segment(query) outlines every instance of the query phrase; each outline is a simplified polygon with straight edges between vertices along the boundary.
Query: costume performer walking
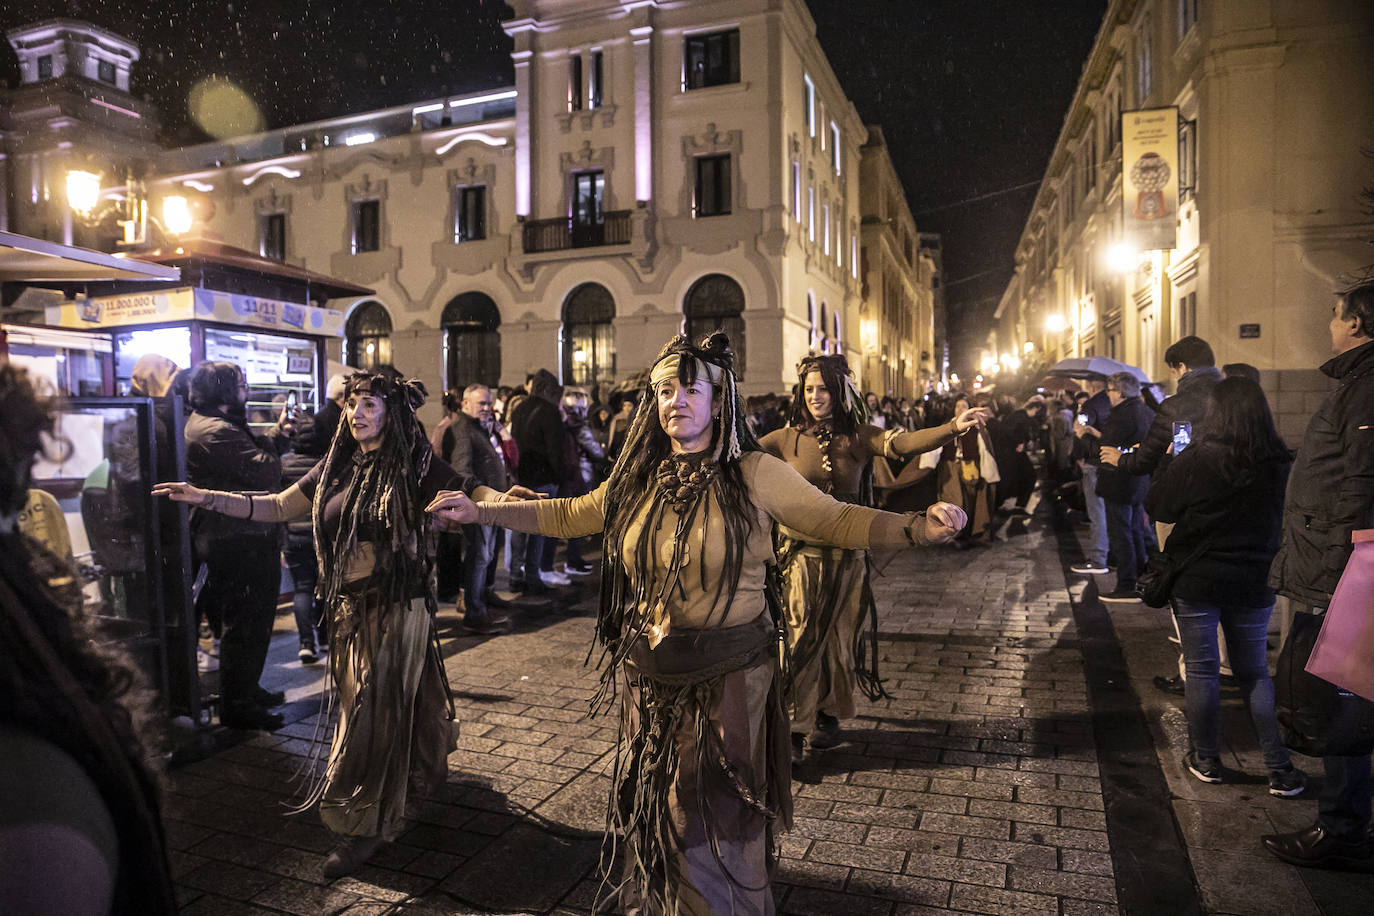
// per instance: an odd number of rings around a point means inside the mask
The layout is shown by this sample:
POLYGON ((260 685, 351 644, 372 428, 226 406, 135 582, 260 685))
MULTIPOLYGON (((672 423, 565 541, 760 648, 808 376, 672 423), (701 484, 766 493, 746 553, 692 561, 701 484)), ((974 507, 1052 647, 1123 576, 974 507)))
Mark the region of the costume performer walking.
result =
MULTIPOLYGON (((779 527, 778 546, 792 683, 791 706, 793 761, 801 760, 808 737, 813 748, 831 748, 841 741, 839 721, 855 716, 855 689, 860 686, 872 700, 882 696, 877 670, 876 611, 870 587, 867 551, 817 543, 785 525, 779 527), (865 670, 862 654, 862 617, 867 610, 872 626, 872 659, 865 670)), ((809 356, 798 365, 799 378, 788 426, 764 436, 759 442, 764 451, 787 462, 814 487, 845 503, 873 505, 872 459, 877 456, 901 460, 942 447, 957 435, 987 422, 987 408, 966 409, 943 425, 911 432, 898 425, 883 429, 868 423, 868 408, 843 355, 809 356)))
POLYGON ((319 588, 329 615, 330 673, 337 692, 338 720, 323 777, 312 783, 301 810, 318 801, 322 823, 343 839, 324 863, 324 875, 331 879, 351 873, 403 827, 408 802, 442 783, 447 773, 447 755, 454 749, 456 736, 453 706, 437 645, 433 619, 437 606, 433 583, 434 533, 424 505, 444 489, 476 490, 477 498, 499 497, 498 493, 462 477, 435 455, 414 413, 427 397, 423 384, 385 366, 374 372, 353 374, 347 381, 344 416, 324 458, 300 480, 274 496, 203 490, 184 483, 159 484, 153 492, 239 518, 276 522, 311 516, 319 565, 319 588))
POLYGON ((770 526, 777 519, 813 542, 849 547, 925 545, 950 538, 965 522, 959 508, 936 503, 925 517, 898 515, 838 502, 812 487, 785 463, 763 453, 746 428, 726 335, 716 331, 695 347, 679 336, 666 346, 650 370, 650 394, 641 401, 610 479, 587 496, 522 503, 474 504, 461 493, 443 495, 429 507, 452 522, 494 524, 557 537, 576 537, 605 530, 598 635, 608 661, 591 711, 599 712, 620 696, 620 732, 602 869, 607 871, 623 837, 626 874, 615 889, 626 912, 643 914, 772 914, 770 879, 775 831, 790 825, 791 806, 788 732, 779 673, 779 607, 766 582, 773 555, 770 526))

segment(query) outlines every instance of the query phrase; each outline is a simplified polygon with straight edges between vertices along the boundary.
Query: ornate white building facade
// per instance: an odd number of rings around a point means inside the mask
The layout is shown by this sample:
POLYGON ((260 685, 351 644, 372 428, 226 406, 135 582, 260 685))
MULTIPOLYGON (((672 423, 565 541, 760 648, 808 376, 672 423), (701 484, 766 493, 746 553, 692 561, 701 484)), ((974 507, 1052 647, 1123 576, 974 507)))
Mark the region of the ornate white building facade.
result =
POLYGON ((919 257, 919 235, 888 162, 880 211, 910 248, 898 273, 907 316, 864 338, 861 267, 871 235, 860 184, 867 130, 831 70, 802 0, 708 0, 627 4, 602 0, 516 0, 504 28, 514 41, 514 86, 497 91, 438 99, 176 149, 149 146, 157 114, 128 94, 127 61, 113 83, 74 82, 38 69, 35 36, 48 35, 61 47, 98 46, 137 60, 137 47, 83 23, 55 20, 9 33, 25 67, 22 85, 4 108, 8 229, 110 250, 116 243, 111 224, 73 225, 61 182, 71 168, 102 173, 107 200, 133 194, 149 204, 184 196, 199 234, 373 289, 375 296, 332 304, 348 312, 341 357, 352 365, 387 360, 444 388, 475 381, 519 385, 534 368, 549 367, 567 383, 608 384, 643 368, 672 333, 725 327, 742 355, 744 393, 787 390, 797 361, 808 352, 845 352, 869 388, 910 396, 934 379, 930 260, 919 257), (111 122, 117 142, 87 126, 94 116, 111 122), (902 371, 868 375, 885 357, 902 371), (132 165, 140 177, 132 188, 122 178, 132 165))

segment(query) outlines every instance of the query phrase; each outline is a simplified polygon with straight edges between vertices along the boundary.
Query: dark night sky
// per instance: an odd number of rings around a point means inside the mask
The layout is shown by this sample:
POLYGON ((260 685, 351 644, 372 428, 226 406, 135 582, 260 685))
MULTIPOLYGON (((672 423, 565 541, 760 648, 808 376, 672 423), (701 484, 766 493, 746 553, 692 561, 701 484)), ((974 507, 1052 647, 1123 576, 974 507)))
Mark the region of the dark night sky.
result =
MULTIPOLYGON (((1040 179, 1108 0, 809 0, 820 40, 843 86, 865 122, 881 124, 920 230, 943 232, 951 336, 982 325, 1010 276, 1012 254, 1036 188, 994 193, 1040 179)), ((204 137, 188 120, 186 98, 192 84, 210 74, 228 76, 256 99, 270 127, 511 83, 510 44, 498 26, 509 10, 500 0, 331 0, 184 0, 178 4, 133 0, 10 0, 0 6, 0 29, 59 15, 86 19, 135 39, 144 55, 134 72, 134 91, 159 105, 171 142, 196 142, 204 137)), ((13 52, 0 47, 0 77, 12 81, 18 76, 13 52)))

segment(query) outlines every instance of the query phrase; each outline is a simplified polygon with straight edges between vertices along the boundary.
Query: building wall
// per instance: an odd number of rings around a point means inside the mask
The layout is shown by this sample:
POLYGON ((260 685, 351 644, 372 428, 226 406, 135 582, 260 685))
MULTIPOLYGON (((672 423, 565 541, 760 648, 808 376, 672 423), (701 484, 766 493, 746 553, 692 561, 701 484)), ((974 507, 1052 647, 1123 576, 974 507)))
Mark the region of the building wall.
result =
POLYGON ((1210 341, 1219 362, 1248 362, 1261 369, 1284 435, 1298 436, 1308 416, 1309 371, 1329 357, 1325 318, 1335 291, 1371 263, 1367 241, 1374 237, 1374 220, 1360 209, 1359 191, 1374 183, 1374 167, 1362 152, 1374 144, 1374 6, 1354 0, 1260 3, 1226 0, 1197 4, 1201 17, 1185 31, 1177 2, 1116 0, 1110 5, 1018 248, 1017 275, 1003 295, 987 350, 996 354, 1031 340, 1047 361, 1090 352, 1113 355, 1143 367, 1157 380, 1167 377, 1162 355, 1170 342, 1192 332, 1210 341), (1120 147, 1110 132, 1120 109, 1178 106, 1181 121, 1196 124, 1196 192, 1180 206, 1177 248, 1128 256, 1124 271, 1109 258, 1121 237, 1120 147), (1082 172, 1092 158, 1096 190, 1083 191, 1082 172), (1240 337, 1241 324, 1259 324, 1259 337, 1240 337), (1059 334, 1045 329, 1056 318, 1064 324, 1059 334))

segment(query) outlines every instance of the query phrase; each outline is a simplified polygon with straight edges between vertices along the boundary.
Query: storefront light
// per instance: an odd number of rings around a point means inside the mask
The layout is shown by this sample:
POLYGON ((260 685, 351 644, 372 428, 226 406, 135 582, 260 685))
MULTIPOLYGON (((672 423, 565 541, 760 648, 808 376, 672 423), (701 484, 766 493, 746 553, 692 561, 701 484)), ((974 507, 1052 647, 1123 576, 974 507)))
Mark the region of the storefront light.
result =
POLYGON ((1059 333, 1063 331, 1065 327, 1065 322, 1062 314, 1056 312, 1048 315, 1045 321, 1045 327, 1048 332, 1053 333, 1059 333))
POLYGON ((69 170, 66 179, 66 188, 68 204, 76 213, 89 214, 94 210, 99 201, 101 179, 98 174, 82 170, 69 170))
POLYGON ((1121 242, 1109 246, 1107 250, 1107 262, 1110 268, 1119 273, 1128 273, 1136 269, 1141 253, 1128 244, 1121 242))
POLYGON ((1023 353, 1028 354, 1034 350, 1034 343, 1028 340, 1023 343, 1023 353))
POLYGON ((191 229, 193 221, 189 203, 186 197, 178 195, 164 197, 162 204, 162 219, 164 230, 173 235, 183 235, 191 229))

